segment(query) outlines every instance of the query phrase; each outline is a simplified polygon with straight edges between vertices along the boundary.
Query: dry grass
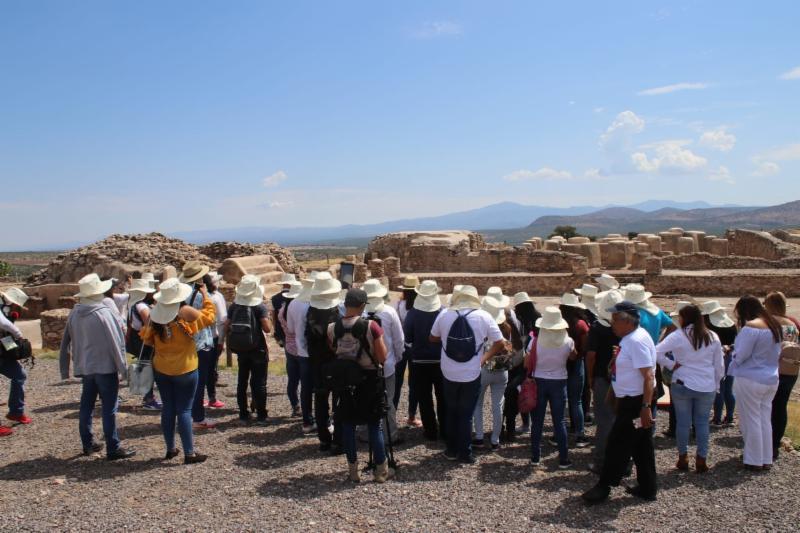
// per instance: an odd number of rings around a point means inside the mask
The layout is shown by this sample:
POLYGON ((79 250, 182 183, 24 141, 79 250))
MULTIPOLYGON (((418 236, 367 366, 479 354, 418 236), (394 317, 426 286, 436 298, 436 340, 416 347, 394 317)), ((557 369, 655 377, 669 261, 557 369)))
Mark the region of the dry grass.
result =
POLYGON ((800 450, 800 402, 794 401, 790 401, 788 405, 788 421, 785 436, 791 440, 794 447, 800 450))

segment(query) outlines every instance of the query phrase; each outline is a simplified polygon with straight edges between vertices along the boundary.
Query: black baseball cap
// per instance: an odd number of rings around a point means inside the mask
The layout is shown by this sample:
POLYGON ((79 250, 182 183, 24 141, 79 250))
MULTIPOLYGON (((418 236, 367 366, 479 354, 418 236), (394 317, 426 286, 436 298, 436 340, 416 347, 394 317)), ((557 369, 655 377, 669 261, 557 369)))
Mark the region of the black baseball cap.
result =
POLYGON ((368 300, 367 294, 363 289, 352 288, 347 291, 344 301, 345 308, 358 308, 362 306, 367 304, 368 300))

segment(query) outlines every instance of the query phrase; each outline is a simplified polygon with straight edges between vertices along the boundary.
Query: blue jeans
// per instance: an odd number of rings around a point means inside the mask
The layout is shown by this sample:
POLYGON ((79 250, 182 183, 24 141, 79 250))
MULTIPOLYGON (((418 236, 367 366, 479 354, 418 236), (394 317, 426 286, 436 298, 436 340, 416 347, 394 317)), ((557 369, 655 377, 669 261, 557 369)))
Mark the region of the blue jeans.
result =
POLYGON ((720 392, 715 395, 713 410, 714 410, 713 419, 716 422, 722 422, 722 416, 723 406, 724 404, 726 414, 725 421, 729 423, 733 422, 736 400, 733 391, 734 376, 727 376, 720 381, 720 392))
POLYGON ((584 363, 583 359, 567 362, 568 375, 567 382, 567 392, 569 408, 570 426, 570 430, 578 436, 584 436, 584 411, 582 398, 585 379, 584 374, 584 363))
POLYGON ((0 359, 0 373, 10 379, 10 385, 9 398, 8 402, 10 415, 20 415, 24 414, 24 387, 27 376, 22 366, 17 360, 9 359, 0 359))
POLYGON ((417 413, 418 403, 415 389, 413 385, 413 373, 414 365, 408 365, 411 357, 409 349, 406 349, 402 357, 395 367, 395 376, 396 382, 393 402, 395 409, 398 407, 400 397, 405 376, 406 368, 408 368, 409 373, 408 382, 409 380, 408 395, 408 410, 409 418, 415 418, 417 413))
POLYGON ((558 445, 560 463, 565 463, 568 459, 567 434, 565 415, 565 407, 567 402, 568 380, 559 380, 536 378, 537 388, 537 406, 532 415, 531 442, 531 456, 534 461, 538 461, 541 456, 541 441, 547 405, 549 401, 556 440, 558 445))
MULTIPOLYGON (((191 414, 194 422, 202 422, 206 416, 205 409, 203 405, 207 382, 212 371, 216 356, 216 349, 213 347, 207 350, 202 350, 198 351, 198 372, 197 382, 191 414)), ((163 401, 163 391, 162 393, 162 403, 163 401)))
POLYGON ((303 423, 308 425, 313 423, 312 407, 312 401, 313 387, 311 377, 311 371, 310 362, 308 357, 302 357, 286 352, 286 366, 288 378, 287 393, 292 407, 298 406, 298 394, 297 396, 298 383, 300 388, 299 403, 302 413, 303 423))
POLYGON ((673 381, 670 391, 676 415, 676 437, 679 454, 687 454, 690 430, 693 423, 696 433, 697 455, 706 459, 708 452, 709 430, 709 416, 716 392, 697 392, 673 381))
MULTIPOLYGON (((368 435, 368 440, 373 452, 373 460, 375 464, 382 464, 386 461, 384 436, 380 421, 367 423, 368 435)), ((355 425, 347 422, 342 422, 342 443, 348 462, 352 464, 357 461, 355 425)))
POLYGON ((162 430, 168 451, 175 450, 175 439, 176 417, 178 430, 181 439, 185 455, 194 454, 192 426, 192 406, 198 384, 198 370, 181 375, 172 376, 154 372, 154 376, 160 392, 163 405, 161 413, 161 422, 162 430))
POLYGON ((120 444, 116 424, 116 415, 118 407, 119 377, 115 372, 108 374, 90 374, 82 377, 82 391, 80 400, 79 419, 79 432, 84 450, 89 449, 94 441, 92 429, 92 416, 98 395, 101 401, 102 422, 106 445, 106 453, 111 454, 119 449, 120 444))
POLYGON ((469 458, 472 454, 471 435, 472 418, 480 390, 480 376, 471 382, 456 382, 443 378, 444 391, 446 411, 445 424, 447 424, 447 439, 446 446, 448 455, 456 455, 461 459, 469 458))

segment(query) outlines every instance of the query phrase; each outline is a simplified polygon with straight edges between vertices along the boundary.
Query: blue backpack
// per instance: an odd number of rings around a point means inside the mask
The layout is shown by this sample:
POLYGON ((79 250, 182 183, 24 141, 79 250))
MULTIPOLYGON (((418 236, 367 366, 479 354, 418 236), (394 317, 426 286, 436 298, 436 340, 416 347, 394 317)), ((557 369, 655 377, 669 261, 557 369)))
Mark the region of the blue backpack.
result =
POLYGON ((480 348, 476 342, 475 336, 472 328, 467 319, 467 318, 474 310, 471 310, 463 315, 457 312, 457 318, 453 323, 448 333, 445 352, 448 357, 459 363, 464 363, 469 361, 478 354, 480 348))

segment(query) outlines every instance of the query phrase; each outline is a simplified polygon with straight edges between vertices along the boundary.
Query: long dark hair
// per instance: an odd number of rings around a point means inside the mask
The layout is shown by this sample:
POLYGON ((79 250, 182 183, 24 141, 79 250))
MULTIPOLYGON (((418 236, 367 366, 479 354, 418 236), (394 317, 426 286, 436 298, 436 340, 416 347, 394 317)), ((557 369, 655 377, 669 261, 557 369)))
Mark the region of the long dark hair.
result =
POLYGON ((293 298, 284 298, 284 303, 281 309, 280 310, 279 317, 281 317, 285 320, 286 320, 288 308, 289 304, 295 299, 293 298))
POLYGON ((558 305, 563 318, 569 324, 569 328, 572 329, 576 326, 579 321, 583 320, 584 322, 588 322, 584 310, 573 306, 563 305, 558 305))
POLYGON ((686 332, 688 326, 692 326, 691 335, 687 332, 694 349, 698 351, 701 347, 710 345, 713 339, 712 335, 708 329, 700 308, 695 305, 689 305, 682 308, 679 312, 682 329, 686 332))
POLYGON ((737 319, 737 323, 740 328, 743 328, 747 322, 760 318, 763 320, 770 330, 776 343, 782 341, 783 337, 781 325, 766 309, 756 297, 751 295, 746 295, 738 300, 735 307, 735 312, 737 319))
POLYGON ((412 310, 417 294, 414 289, 404 289, 402 292, 406 310, 412 310))
POLYGON ((214 282, 210 274, 205 274, 202 279, 203 284, 206 286, 208 293, 212 294, 217 291, 217 286, 214 282))
POLYGON ((523 302, 516 305, 514 309, 517 318, 520 322, 521 326, 521 335, 527 335, 529 332, 534 331, 539 332, 535 326, 535 322, 542 316, 537 310, 533 302, 523 302))

